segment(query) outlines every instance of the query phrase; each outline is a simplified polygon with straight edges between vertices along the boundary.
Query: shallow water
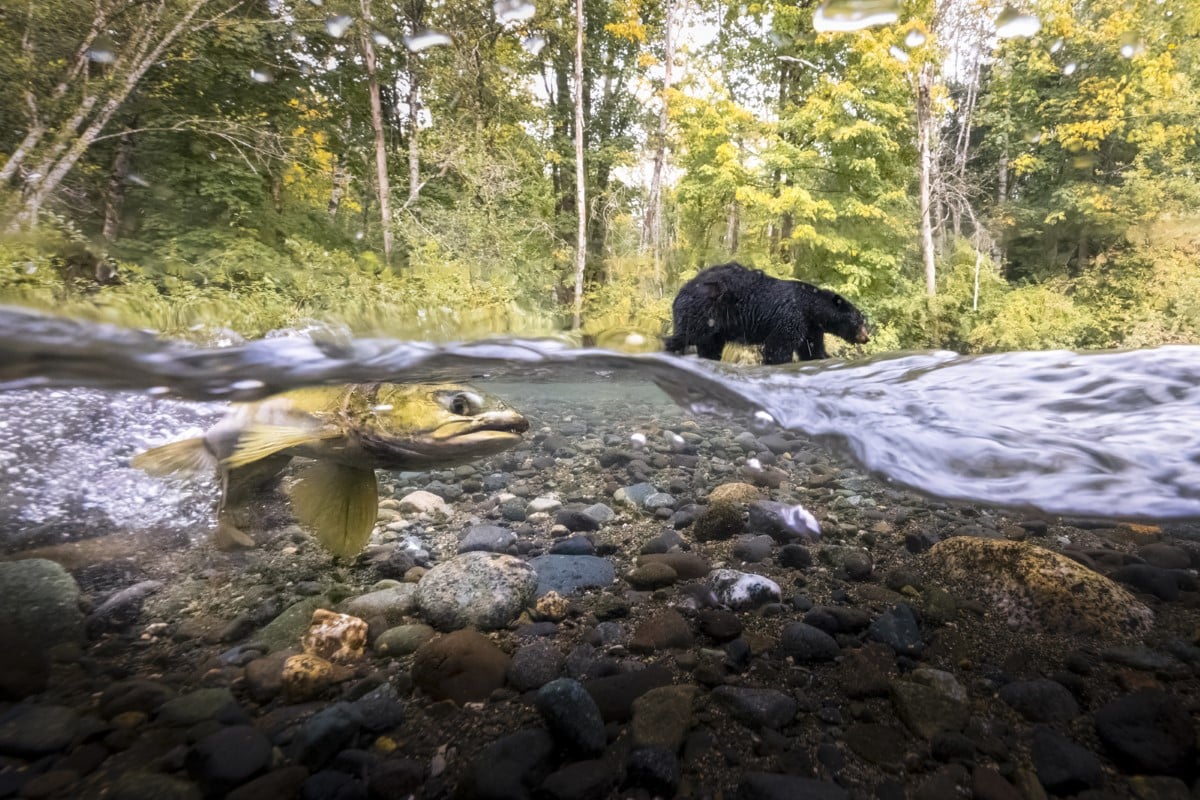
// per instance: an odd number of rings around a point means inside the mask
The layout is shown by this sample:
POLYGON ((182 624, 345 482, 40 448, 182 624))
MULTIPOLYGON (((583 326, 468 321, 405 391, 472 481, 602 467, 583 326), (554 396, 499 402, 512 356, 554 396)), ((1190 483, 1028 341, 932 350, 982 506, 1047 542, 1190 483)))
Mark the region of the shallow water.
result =
MULTIPOLYGON (((1139 351, 1089 353, 1049 352, 962 356, 947 352, 904 354, 861 361, 750 369, 661 354, 631 355, 570 347, 557 341, 494 340, 448 345, 326 335, 270 338, 235 347, 208 349, 161 341, 146 333, 2 308, 0 312, 0 390, 82 387, 137 393, 120 401, 96 434, 85 437, 67 423, 106 402, 96 392, 14 394, 0 397, 9 424, 4 449, 9 462, 21 460, 18 442, 44 456, 53 450, 77 466, 80 450, 106 450, 112 470, 137 447, 204 423, 215 411, 210 407, 151 399, 247 400, 304 384, 371 381, 469 380, 484 388, 494 381, 539 384, 547 397, 571 383, 616 383, 611 392, 655 384, 689 412, 730 414, 755 420, 763 430, 778 425, 825 439, 881 477, 932 496, 1069 515, 1154 520, 1200 517, 1200 347, 1178 346, 1139 351), (47 424, 14 423, 15 410, 42 402, 47 424)), ((93 495, 79 487, 111 473, 137 485, 124 487, 150 503, 164 500, 143 494, 143 479, 92 468, 70 484, 81 497, 119 497, 121 490, 101 482, 93 495)), ((15 494, 17 504, 34 508, 47 498, 15 494)))

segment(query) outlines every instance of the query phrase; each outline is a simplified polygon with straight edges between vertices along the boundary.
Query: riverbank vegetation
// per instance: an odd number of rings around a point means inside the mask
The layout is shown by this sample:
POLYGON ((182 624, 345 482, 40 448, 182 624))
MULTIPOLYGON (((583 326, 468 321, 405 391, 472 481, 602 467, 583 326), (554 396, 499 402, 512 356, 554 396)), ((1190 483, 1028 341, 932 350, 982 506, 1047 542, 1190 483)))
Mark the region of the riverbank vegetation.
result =
POLYGON ((979 0, 904 2, 894 22, 839 33, 856 2, 720 4, 705 0, 582 0, 581 81, 576 78, 576 6, 566 0, 310 1, 212 0, 45 0, 0 12, 0 299, 201 338, 231 330, 250 337, 316 320, 340 321, 357 331, 446 340, 502 333, 545 335, 572 327, 579 266, 582 333, 669 331, 671 299, 679 285, 706 265, 733 260, 837 290, 867 312, 876 330, 871 350, 940 347, 962 350, 1133 347, 1200 340, 1200 4, 1154 0, 1028 0, 1018 8, 979 0))

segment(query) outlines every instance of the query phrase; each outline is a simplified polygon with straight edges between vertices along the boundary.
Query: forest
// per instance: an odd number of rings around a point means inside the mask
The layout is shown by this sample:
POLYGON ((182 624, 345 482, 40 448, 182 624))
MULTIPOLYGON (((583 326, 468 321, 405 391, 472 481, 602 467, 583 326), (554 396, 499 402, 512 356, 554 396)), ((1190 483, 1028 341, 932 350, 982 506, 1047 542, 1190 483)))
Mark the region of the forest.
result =
POLYGON ((866 312, 874 331, 867 352, 936 347, 968 352, 1027 349, 1140 347, 1200 341, 1200 3, 1177 0, 806 0, 494 0, 4 0, 0 5, 0 300, 204 340, 332 321, 358 332, 440 340, 499 334, 587 336, 604 343, 614 330, 666 334, 675 290, 704 266, 733 260, 838 291, 866 312))

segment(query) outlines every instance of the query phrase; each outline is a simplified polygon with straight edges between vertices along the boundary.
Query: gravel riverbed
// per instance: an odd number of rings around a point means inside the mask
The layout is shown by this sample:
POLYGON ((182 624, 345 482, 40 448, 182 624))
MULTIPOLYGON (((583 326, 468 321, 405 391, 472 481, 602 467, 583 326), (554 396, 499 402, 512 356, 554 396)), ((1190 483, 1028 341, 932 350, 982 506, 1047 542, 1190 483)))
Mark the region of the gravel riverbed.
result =
POLYGON ((247 525, 261 546, 239 553, 218 552, 196 532, 130 530, 7 554, 0 576, 0 798, 371 798, 741 798, 964 798, 1030 800, 1046 797, 1200 799, 1200 524, 1143 526, 931 502, 866 476, 802 435, 683 413, 647 386, 564 385, 485 387, 527 414, 532 429, 516 449, 469 466, 417 474, 381 474, 380 518, 370 546, 359 558, 338 564, 290 520, 283 490, 264 498, 247 525))

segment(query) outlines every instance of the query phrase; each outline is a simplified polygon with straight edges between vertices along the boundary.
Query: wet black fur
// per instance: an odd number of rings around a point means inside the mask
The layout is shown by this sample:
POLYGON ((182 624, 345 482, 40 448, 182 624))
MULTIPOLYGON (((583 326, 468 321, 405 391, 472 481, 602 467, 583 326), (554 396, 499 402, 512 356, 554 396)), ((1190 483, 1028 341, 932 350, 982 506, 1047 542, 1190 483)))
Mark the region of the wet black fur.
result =
POLYGON ((823 335, 829 332, 847 341, 861 343, 868 340, 865 317, 854 305, 836 293, 803 282, 777 279, 734 262, 707 268, 680 288, 673 305, 674 334, 666 338, 665 347, 668 352, 681 354, 694 345, 700 358, 719 360, 726 342, 762 345, 764 364, 790 363, 794 352, 800 361, 828 358, 823 335))

